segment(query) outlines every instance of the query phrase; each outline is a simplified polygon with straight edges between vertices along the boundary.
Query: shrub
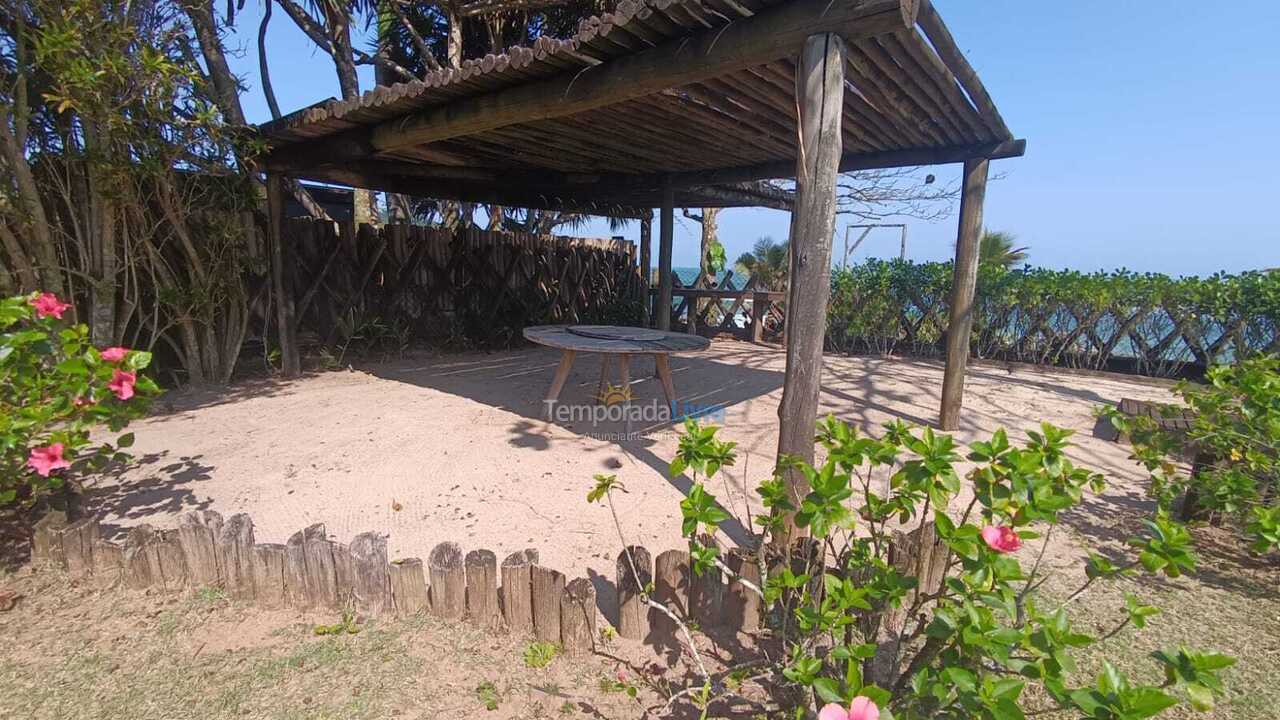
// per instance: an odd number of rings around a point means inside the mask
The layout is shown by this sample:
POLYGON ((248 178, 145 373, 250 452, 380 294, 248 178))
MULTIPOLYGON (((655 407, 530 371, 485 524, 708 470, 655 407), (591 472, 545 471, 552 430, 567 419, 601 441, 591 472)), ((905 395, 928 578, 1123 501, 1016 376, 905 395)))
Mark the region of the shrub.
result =
POLYGON ((29 505, 67 487, 70 480, 88 470, 100 469, 108 462, 126 457, 119 451, 132 445, 132 434, 120 435, 114 443, 92 441, 90 432, 102 426, 115 433, 145 413, 149 399, 159 392, 154 383, 139 372, 149 364, 151 354, 117 347, 101 349, 91 346, 86 326, 62 323, 62 316, 70 307, 50 293, 0 299, 0 506, 16 504, 29 505))
MULTIPOLYGON (((1132 539, 1133 557, 1120 561, 1089 554, 1082 585, 1062 598, 1039 594, 1049 571, 1038 558, 1028 568, 1012 553, 1025 543, 1047 545, 1062 513, 1105 485, 1101 475, 1076 466, 1067 458, 1070 432, 1045 424, 1017 448, 1002 430, 970 447, 967 458, 977 465, 962 478, 955 468, 962 454, 951 437, 894 422, 879 439, 830 418, 818 426, 817 439, 827 458, 818 465, 790 461, 808 480, 808 494, 794 498, 780 476, 761 484, 758 491, 768 512, 755 518, 763 529, 760 563, 767 579, 761 591, 774 631, 786 645, 786 659, 760 659, 752 670, 801 691, 796 713, 823 705, 819 718, 978 718, 1004 720, 1057 712, 1099 720, 1148 718, 1184 701, 1199 709, 1209 709, 1222 688, 1219 671, 1235 662, 1226 656, 1180 648, 1152 655, 1168 680, 1158 687, 1130 678, 1108 662, 1094 683, 1075 686, 1073 655, 1082 648, 1114 637, 1126 627, 1143 628, 1157 610, 1131 594, 1123 607, 1109 608, 1115 619, 1097 638, 1073 626, 1067 608, 1085 602, 1094 584, 1140 571, 1176 577, 1195 567, 1188 533, 1164 513, 1154 515, 1143 536, 1132 539), (902 565, 900 554, 914 538, 936 537, 936 543, 916 540, 931 553, 933 574, 902 565), (961 513, 950 511, 966 479, 975 493, 961 513), (794 513, 794 524, 809 537, 787 544, 785 516, 794 513)), ((716 439, 717 429, 687 422, 671 472, 691 472, 694 483, 681 505, 684 535, 689 539, 692 571, 731 573, 712 537, 727 515, 707 489, 708 481, 736 460, 734 444, 716 439)), ((705 709, 713 691, 729 695, 732 683, 716 682, 704 669, 701 690, 682 693, 705 709)), ((599 476, 589 498, 609 501, 620 484, 613 476, 599 476)))
POLYGON ((1150 492, 1162 508, 1170 511, 1181 500, 1184 519, 1215 515, 1232 520, 1244 527, 1258 553, 1280 548, 1280 358, 1273 356, 1248 359, 1237 365, 1212 367, 1208 372, 1205 385, 1182 382, 1174 389, 1194 415, 1188 431, 1163 429, 1150 417, 1126 417, 1113 408, 1103 411, 1120 432, 1127 434, 1133 445, 1133 458, 1146 468, 1151 478, 1150 492), (1182 472, 1178 460, 1195 457, 1191 472, 1182 472))

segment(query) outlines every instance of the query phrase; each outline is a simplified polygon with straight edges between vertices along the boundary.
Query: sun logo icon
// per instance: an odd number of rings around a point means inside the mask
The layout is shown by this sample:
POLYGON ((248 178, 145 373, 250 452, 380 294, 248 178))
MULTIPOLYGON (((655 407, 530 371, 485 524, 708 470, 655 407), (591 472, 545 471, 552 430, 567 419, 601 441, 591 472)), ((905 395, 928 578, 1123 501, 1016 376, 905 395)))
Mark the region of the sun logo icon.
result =
POLYGON ((632 400, 632 392, 629 385, 614 385, 610 383, 598 394, 596 399, 606 406, 611 406, 632 400))

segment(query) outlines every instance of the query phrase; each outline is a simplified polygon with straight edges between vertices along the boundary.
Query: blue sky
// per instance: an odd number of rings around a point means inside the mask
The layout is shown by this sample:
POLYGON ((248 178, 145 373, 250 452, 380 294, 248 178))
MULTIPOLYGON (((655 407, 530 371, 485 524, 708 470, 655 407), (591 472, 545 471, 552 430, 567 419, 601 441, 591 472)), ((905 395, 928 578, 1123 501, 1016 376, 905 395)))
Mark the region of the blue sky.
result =
MULTIPOLYGON (((1274 40, 1280 25, 1280 3, 1244 0, 1229 7, 1213 3, 1045 2, 933 0, 957 40, 984 81, 1013 132, 1029 141, 1026 157, 991 164, 1002 177, 987 188, 986 227, 1014 232, 1036 265, 1084 270, 1124 268, 1184 275, 1280 266, 1280 215, 1269 204, 1277 202, 1275 168, 1280 165, 1280 55, 1274 40)), ((331 61, 315 49, 277 7, 268 38, 272 76, 282 110, 286 112, 339 94, 331 61)), ((251 122, 270 118, 258 84, 256 33, 261 4, 247 3, 230 44, 233 66, 248 88, 244 106, 251 122)), ((758 209, 730 209, 721 214, 720 235, 732 260, 764 234, 782 240, 788 233, 787 213, 758 209)), ((949 258, 955 238, 955 207, 947 218, 933 223, 908 219, 909 257, 917 261, 949 258)), ((696 265, 699 227, 677 215, 674 265, 696 265)), ((897 236, 885 230, 867 239, 856 257, 896 255, 897 236)), ((955 165, 933 169, 940 182, 954 182, 959 170, 955 165)), ((598 222, 580 234, 608 236, 607 226, 598 222)), ((361 88, 372 87, 372 73, 364 69, 361 88)), ((846 224, 852 219, 838 220, 837 249, 846 224)), ((639 228, 634 222, 623 234, 635 240, 639 228)))

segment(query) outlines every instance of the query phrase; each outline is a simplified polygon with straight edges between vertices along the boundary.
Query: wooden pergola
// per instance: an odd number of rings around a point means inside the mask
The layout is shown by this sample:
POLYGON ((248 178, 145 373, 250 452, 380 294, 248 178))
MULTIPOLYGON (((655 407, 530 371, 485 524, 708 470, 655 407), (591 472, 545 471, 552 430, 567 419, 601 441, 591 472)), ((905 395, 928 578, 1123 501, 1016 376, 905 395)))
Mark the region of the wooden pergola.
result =
MULTIPOLYGON (((928 0, 623 0, 615 13, 587 19, 571 39, 548 39, 429 74, 423 80, 378 88, 357 99, 321 103, 259 127, 271 147, 263 163, 268 174, 273 258, 281 258, 283 176, 442 199, 642 218, 641 263, 649 267, 649 214, 660 208, 658 308, 671 307, 673 208, 764 206, 791 210, 791 264, 779 452, 812 459, 839 172, 962 162, 963 184, 940 425, 946 430, 958 427, 989 160, 1023 155, 1026 143, 1012 136, 984 87, 928 0), (781 192, 761 180, 795 179, 795 193, 781 192)), ((290 307, 280 307, 287 370, 297 371, 290 307)), ((669 312, 657 315, 659 328, 669 326, 669 312)), ((276 277, 287 270, 277 261, 276 277)))

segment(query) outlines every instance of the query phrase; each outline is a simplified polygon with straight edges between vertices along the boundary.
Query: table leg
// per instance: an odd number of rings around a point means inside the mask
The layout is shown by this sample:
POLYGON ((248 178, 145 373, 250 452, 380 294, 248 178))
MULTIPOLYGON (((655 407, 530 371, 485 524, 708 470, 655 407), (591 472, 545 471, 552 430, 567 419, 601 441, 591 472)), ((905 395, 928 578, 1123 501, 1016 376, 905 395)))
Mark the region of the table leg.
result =
POLYGON ((608 374, 611 354, 605 353, 601 353, 601 372, 596 397, 598 403, 604 395, 610 384, 608 374))
POLYGON ((631 402, 630 371, 629 367, 630 361, 630 355, 621 353, 618 357, 620 379, 623 391, 625 393, 624 408, 624 415, 625 435, 629 438, 631 434, 631 419, 630 412, 631 402))
POLYGON ((557 400, 571 370, 576 352, 572 350, 562 350, 562 355, 550 388, 544 402, 544 414, 547 419, 551 419, 553 405, 557 400))
POLYGON ((662 385, 667 402, 672 411, 673 416, 676 410, 676 393, 670 370, 669 359, 667 354, 654 354, 656 368, 658 377, 662 385))

